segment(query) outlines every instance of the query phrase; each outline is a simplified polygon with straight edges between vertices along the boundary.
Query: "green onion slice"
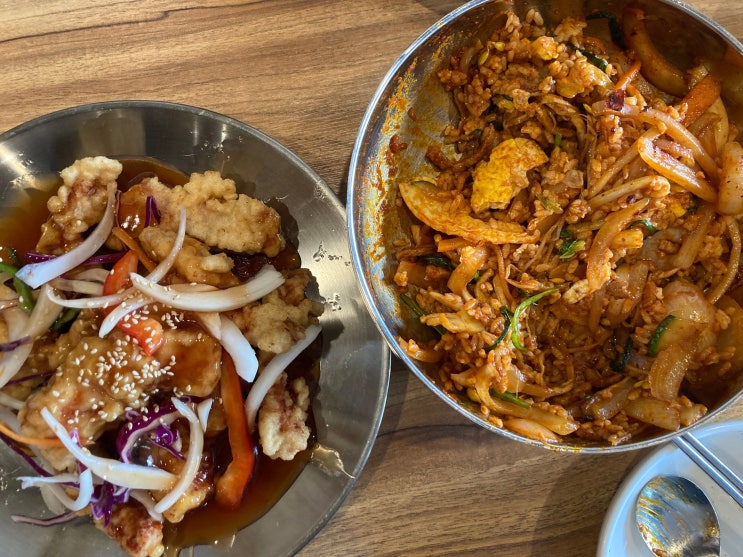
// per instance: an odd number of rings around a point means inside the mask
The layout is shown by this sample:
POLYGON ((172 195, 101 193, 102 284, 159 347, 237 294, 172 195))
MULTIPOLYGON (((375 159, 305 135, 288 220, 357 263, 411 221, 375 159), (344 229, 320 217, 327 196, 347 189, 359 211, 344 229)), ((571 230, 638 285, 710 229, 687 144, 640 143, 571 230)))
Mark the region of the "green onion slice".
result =
POLYGON ((585 241, 581 239, 576 239, 574 240, 565 240, 562 244, 558 250, 558 256, 561 261, 567 261, 574 257, 575 255, 583 249, 585 245, 585 241))
POLYGON ((597 56, 591 53, 591 52, 572 43, 569 42, 565 44, 570 48, 579 52, 592 64, 601 70, 605 72, 608 66, 608 62, 597 56))
POLYGON ((485 349, 487 353, 497 347, 506 337, 512 322, 512 315, 509 309, 505 306, 501 306, 500 311, 504 318, 504 324, 502 333, 499 336, 491 345, 486 348, 485 349))
POLYGON ((500 399, 517 405, 526 408, 530 408, 530 404, 527 402, 519 398, 516 394, 508 392, 499 392, 491 388, 489 391, 490 395, 500 399))
POLYGON ((451 271, 455 268, 454 266, 448 258, 438 255, 429 255, 427 256, 422 256, 420 259, 431 265, 438 267, 447 269, 451 271))
MULTIPOLYGON (((426 315, 426 313, 415 301, 412 297, 406 294, 401 294, 401 299, 413 312, 419 318, 426 315)), ((442 326, 438 325, 433 328, 442 335, 448 331, 442 326)))
POLYGON ((639 225, 645 227, 649 235, 655 234, 659 229, 653 225, 648 219, 640 219, 632 222, 627 228, 632 228, 639 225))
POLYGON ((3 272, 11 276, 13 280, 13 286, 19 296, 19 306, 30 314, 32 312, 35 304, 31 288, 24 282, 16 276, 18 268, 12 265, 0 261, 0 272, 3 272))
POLYGON ((534 304, 544 297, 549 295, 557 291, 557 288, 552 288, 525 299, 519 304, 514 312, 513 316, 511 332, 511 339, 514 347, 523 352, 527 351, 526 347, 524 346, 519 337, 520 323, 520 318, 524 311, 530 306, 534 304))

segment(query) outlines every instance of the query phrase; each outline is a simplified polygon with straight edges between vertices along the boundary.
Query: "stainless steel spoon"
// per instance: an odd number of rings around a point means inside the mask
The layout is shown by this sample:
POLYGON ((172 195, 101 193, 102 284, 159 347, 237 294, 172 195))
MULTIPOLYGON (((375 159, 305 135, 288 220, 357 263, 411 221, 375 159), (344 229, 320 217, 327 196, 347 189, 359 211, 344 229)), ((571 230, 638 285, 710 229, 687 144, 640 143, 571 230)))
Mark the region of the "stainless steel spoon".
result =
POLYGON ((706 495, 693 483, 685 478, 677 476, 656 476, 645 485, 639 494, 636 509, 636 523, 646 544, 655 555, 666 557, 720 557, 720 531, 718 518, 712 505, 706 495))

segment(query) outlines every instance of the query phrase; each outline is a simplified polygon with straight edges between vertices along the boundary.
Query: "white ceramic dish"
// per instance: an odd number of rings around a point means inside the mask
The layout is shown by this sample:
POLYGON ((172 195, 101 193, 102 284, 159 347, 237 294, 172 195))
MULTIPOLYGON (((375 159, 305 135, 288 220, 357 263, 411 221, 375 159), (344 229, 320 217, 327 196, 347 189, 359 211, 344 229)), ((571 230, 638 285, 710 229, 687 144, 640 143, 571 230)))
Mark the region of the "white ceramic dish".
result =
MULTIPOLYGON (((635 523, 635 506, 639 492, 648 480, 659 474, 677 475, 688 478, 698 485, 709 497, 720 521, 722 557, 734 557, 740 555, 743 547, 743 510, 679 449, 669 442, 655 450, 632 471, 619 488, 608 510, 601 530, 597 553, 597 557, 652 557, 652 553, 645 544, 635 523)), ((730 421, 708 425, 694 430, 694 434, 729 466, 736 474, 743 475, 743 421, 730 421)))
MULTIPOLYGON (((318 443, 324 450, 316 453, 339 459, 312 459, 280 500, 255 522, 217 545, 201 546, 180 553, 185 557, 229 555, 281 556, 294 554, 326 524, 352 488, 368 457, 381 421, 389 382, 390 355, 361 301, 346 240, 346 220, 343 206, 321 178, 289 150, 257 130, 225 116, 202 109, 170 103, 139 101, 118 101, 81 106, 44 116, 0 135, 0 217, 31 188, 40 187, 75 159, 88 156, 152 157, 185 173, 220 170, 224 176, 234 179, 241 191, 265 201, 280 212, 285 235, 298 247, 302 262, 317 280, 310 295, 326 302, 322 318, 323 338, 319 391, 313 401, 318 443)), ((40 515, 45 508, 36 490, 20 491, 16 477, 31 471, 22 460, 0 443, 0 554, 4 557, 91 557, 124 555, 117 546, 85 519, 49 529, 12 523, 10 514, 40 515)))

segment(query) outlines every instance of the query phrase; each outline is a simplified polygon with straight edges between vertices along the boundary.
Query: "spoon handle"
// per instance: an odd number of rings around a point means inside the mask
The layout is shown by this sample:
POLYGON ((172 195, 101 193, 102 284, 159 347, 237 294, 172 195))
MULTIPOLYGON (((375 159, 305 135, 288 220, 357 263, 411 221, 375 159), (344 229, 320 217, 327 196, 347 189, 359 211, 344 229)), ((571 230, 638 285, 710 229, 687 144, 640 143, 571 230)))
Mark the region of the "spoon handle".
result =
POLYGON ((689 433, 675 437, 673 441, 682 451, 704 471, 727 493, 737 502, 739 506, 743 507, 743 480, 739 477, 726 465, 694 436, 689 433))

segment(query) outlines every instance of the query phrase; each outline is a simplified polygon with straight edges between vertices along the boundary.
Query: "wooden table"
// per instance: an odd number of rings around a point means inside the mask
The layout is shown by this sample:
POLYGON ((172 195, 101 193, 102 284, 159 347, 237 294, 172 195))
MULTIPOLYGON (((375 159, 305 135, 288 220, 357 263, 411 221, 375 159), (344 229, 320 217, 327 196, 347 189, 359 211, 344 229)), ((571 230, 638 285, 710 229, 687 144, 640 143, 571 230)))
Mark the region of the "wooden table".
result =
MULTIPOLYGON (((0 132, 50 111, 89 102, 120 99, 166 100, 204 107, 237 118, 273 136, 304 159, 344 199, 348 163, 359 120, 378 83, 399 54, 430 25, 461 3, 451 0, 247 0, 243 1, 149 0, 1 0, 0 5, 0 100, 0 132)), ((446 406, 395 361, 385 416, 377 443, 355 489, 325 529, 301 551, 301 556, 394 555, 554 555, 587 556, 595 554, 601 524, 616 487, 645 453, 591 456, 563 454, 525 446, 481 430, 446 406)), ((726 0, 689 0, 691 4, 726 27, 734 35, 743 39, 743 15, 737 3, 726 0)), ((743 419, 743 404, 738 404, 725 417, 743 419)))

